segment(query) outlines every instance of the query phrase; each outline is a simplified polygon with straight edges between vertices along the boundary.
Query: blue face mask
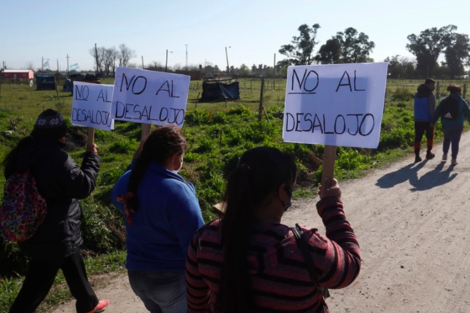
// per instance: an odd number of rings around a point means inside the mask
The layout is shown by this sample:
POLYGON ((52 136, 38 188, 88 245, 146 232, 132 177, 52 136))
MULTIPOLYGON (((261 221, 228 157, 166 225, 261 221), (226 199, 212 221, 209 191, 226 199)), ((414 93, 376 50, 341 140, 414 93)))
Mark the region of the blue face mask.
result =
POLYGON ((281 201, 282 205, 283 204, 284 208, 284 212, 288 210, 291 207, 292 203, 292 193, 288 192, 289 196, 289 202, 286 204, 284 204, 285 203, 281 201))
POLYGON ((289 203, 288 201, 287 205, 284 205, 284 213, 286 211, 291 207, 292 203, 291 199, 289 199, 289 203))

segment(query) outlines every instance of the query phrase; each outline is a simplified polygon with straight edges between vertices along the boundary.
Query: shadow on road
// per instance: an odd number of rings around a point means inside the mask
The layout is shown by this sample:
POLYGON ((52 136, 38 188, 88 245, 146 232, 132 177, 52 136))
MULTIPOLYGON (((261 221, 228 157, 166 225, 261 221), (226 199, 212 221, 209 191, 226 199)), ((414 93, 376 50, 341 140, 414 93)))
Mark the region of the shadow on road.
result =
POLYGON ((378 179, 376 185, 382 188, 391 188, 398 184, 408 181, 414 187, 409 190, 414 191, 419 191, 428 190, 445 184, 453 180, 457 175, 457 173, 452 173, 454 166, 448 166, 443 172, 444 166, 449 163, 441 162, 432 170, 418 178, 418 171, 423 168, 427 161, 426 159, 424 162, 410 164, 396 171, 387 174, 378 179))

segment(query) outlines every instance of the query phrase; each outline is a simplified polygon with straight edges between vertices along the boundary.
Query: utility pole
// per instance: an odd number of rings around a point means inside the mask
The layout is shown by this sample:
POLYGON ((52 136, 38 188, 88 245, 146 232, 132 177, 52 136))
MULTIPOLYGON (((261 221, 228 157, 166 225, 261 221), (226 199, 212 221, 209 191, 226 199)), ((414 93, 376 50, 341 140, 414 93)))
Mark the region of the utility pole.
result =
POLYGON ((95 42, 95 52, 96 66, 96 70, 97 74, 99 72, 98 59, 97 45, 95 42))
POLYGON ((274 53, 274 58, 273 73, 273 90, 275 90, 275 85, 276 69, 276 53, 274 53))
MULTIPOLYGON (((229 75, 229 71, 230 69, 229 65, 228 56, 227 47, 225 47, 226 58, 227 66, 227 75, 229 75)), ((229 48, 231 47, 230 45, 229 48)))
POLYGON ((69 74, 69 58, 68 53, 66 59, 67 57, 67 77, 69 74))
POLYGON ((57 71, 59 74, 59 62, 57 58, 57 71))
POLYGON ((142 60, 142 69, 144 69, 144 61, 143 56, 141 56, 142 60))
POLYGON ((42 57, 41 67, 41 71, 44 71, 43 65, 44 65, 43 59, 45 58, 42 57))
MULTIPOLYGON (((165 68, 165 72, 167 72, 168 57, 168 49, 166 49, 166 59, 165 68)), ((172 51, 169 52, 172 53, 172 51)))
POLYGON ((188 44, 185 44, 186 48, 186 70, 188 70, 188 44))

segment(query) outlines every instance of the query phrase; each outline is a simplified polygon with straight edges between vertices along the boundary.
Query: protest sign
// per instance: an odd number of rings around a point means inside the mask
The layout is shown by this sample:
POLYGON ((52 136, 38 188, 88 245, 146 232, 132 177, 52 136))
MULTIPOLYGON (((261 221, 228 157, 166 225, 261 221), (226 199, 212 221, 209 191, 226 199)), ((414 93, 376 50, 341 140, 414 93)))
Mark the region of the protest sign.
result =
POLYGON ((189 89, 190 76, 129 68, 118 67, 116 71, 113 96, 113 117, 117 120, 136 122, 146 124, 183 126, 189 89))
POLYGON ((114 121, 112 118, 112 103, 113 85, 98 84, 79 82, 73 82, 73 98, 71 115, 72 125, 85 126, 92 128, 96 128, 104 130, 112 130, 114 127, 114 121))
POLYGON ((286 142, 321 144, 332 146, 342 146, 372 148, 376 148, 379 142, 384 103, 388 63, 359 63, 355 64, 316 65, 304 66, 292 66, 288 68, 283 129, 283 137, 286 142))

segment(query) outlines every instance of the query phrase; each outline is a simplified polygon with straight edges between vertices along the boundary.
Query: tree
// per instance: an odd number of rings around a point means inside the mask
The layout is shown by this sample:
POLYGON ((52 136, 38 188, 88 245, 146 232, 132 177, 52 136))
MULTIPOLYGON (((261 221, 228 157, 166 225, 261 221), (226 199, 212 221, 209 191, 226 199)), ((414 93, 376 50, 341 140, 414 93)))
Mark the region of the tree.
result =
POLYGON ((321 46, 319 51, 315 59, 321 63, 322 64, 335 64, 340 63, 341 51, 341 45, 339 41, 335 38, 333 38, 328 40, 325 44, 321 46))
POLYGON ((101 73, 103 73, 104 64, 105 56, 105 52, 106 48, 104 47, 97 47, 95 46, 89 50, 89 52, 95 59, 96 72, 101 73))
POLYGON ((344 32, 338 32, 335 38, 337 39, 340 45, 340 63, 356 63, 367 62, 369 56, 372 51, 375 47, 375 43, 373 41, 369 41, 369 37, 363 33, 359 33, 355 28, 349 27, 344 32))
POLYGON ((243 64, 242 64, 239 69, 238 73, 240 77, 245 77, 250 76, 251 72, 249 67, 247 65, 243 64))
POLYGON ((468 63, 470 56, 470 51, 469 36, 465 34, 452 34, 445 50, 445 57, 449 72, 451 78, 462 75, 465 72, 463 63, 466 59, 468 63))
POLYGON ((299 26, 298 31, 300 32, 299 36, 294 36, 290 44, 285 45, 281 46, 279 53, 286 56, 287 60, 284 62, 279 63, 279 65, 309 65, 314 61, 313 50, 318 42, 315 41, 318 29, 320 28, 320 24, 315 24, 310 28, 307 24, 303 24, 299 26))
POLYGON ((110 72, 115 73, 116 64, 116 60, 118 56, 119 53, 114 46, 110 48, 105 48, 103 51, 103 66, 104 72, 108 77, 110 74, 110 72))
POLYGON ((133 50, 128 47, 124 44, 120 44, 122 45, 119 45, 119 66, 125 67, 129 66, 128 65, 129 60, 137 56, 135 50, 133 50))
POLYGON ((452 33, 457 27, 453 25, 449 25, 437 29, 436 27, 422 31, 419 36, 412 34, 407 37, 409 43, 405 46, 410 52, 416 56, 417 66, 417 73, 422 77, 428 77, 433 75, 433 71, 437 64, 437 59, 445 47, 448 46, 451 41, 452 33))
POLYGON ((25 69, 33 70, 34 64, 33 66, 33 62, 29 61, 30 62, 27 62, 25 66, 27 68, 25 69))
POLYGON ((383 62, 388 62, 388 72, 390 78, 413 78, 415 70, 415 63, 411 60, 405 57, 400 57, 399 54, 391 57, 387 57, 383 62))
POLYGON ((369 55, 375 47, 375 43, 373 41, 369 41, 369 37, 363 33, 359 33, 356 29, 349 27, 343 32, 337 32, 337 35, 328 40, 325 45, 322 45, 315 59, 323 64, 352 63, 358 63, 370 61, 369 55))

